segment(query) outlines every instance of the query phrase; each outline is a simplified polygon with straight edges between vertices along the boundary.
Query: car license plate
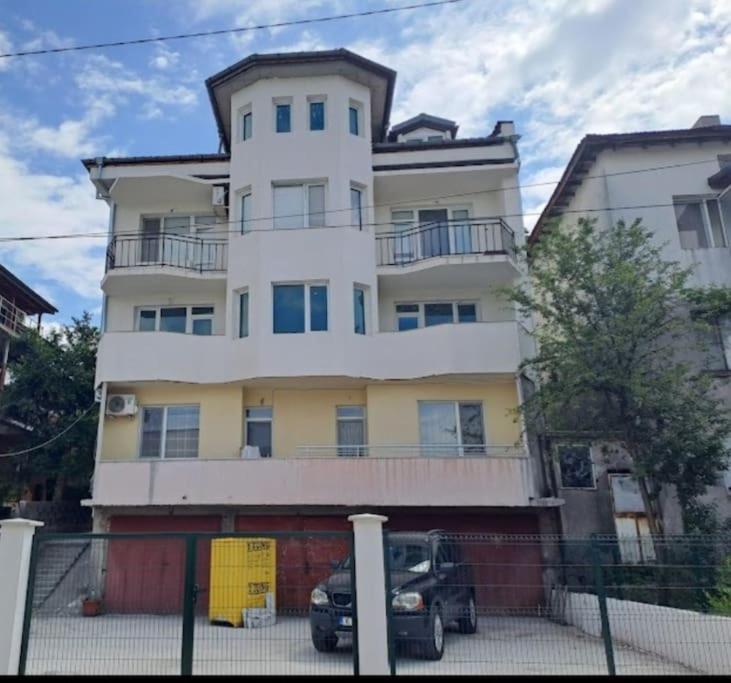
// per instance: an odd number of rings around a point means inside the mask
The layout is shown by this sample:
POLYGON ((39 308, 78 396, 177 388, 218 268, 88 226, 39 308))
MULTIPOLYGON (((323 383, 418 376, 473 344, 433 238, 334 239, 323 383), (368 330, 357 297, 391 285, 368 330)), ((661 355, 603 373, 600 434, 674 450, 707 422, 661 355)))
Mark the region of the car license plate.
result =
POLYGON ((352 617, 348 616, 341 616, 339 619, 339 625, 341 626, 348 627, 352 627, 352 617))

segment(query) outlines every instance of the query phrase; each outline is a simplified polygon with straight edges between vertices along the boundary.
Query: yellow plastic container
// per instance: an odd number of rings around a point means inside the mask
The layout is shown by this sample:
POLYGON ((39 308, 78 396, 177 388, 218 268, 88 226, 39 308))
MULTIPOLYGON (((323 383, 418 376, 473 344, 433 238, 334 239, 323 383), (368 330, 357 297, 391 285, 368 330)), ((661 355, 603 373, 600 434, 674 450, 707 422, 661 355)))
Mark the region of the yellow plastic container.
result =
POLYGON ((272 593, 276 601, 276 540, 267 538, 224 538, 212 540, 209 603, 209 618, 211 622, 224 622, 236 626, 243 626, 242 610, 246 608, 264 608, 266 604, 266 593, 272 593))

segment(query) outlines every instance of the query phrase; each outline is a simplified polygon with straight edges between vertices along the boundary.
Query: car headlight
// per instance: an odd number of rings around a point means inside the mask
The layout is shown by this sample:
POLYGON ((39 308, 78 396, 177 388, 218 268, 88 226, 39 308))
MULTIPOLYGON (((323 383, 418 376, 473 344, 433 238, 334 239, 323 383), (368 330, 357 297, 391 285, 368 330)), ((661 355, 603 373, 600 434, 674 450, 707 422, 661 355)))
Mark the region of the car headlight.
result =
POLYGON ((407 610, 411 611, 418 610, 424 607, 423 599, 421 594, 417 592, 405 592, 403 593, 399 593, 395 595, 392 601, 392 608, 399 610, 407 610))
POLYGON ((311 604, 318 606, 324 606, 329 604, 329 600, 326 592, 317 586, 311 593, 311 604))

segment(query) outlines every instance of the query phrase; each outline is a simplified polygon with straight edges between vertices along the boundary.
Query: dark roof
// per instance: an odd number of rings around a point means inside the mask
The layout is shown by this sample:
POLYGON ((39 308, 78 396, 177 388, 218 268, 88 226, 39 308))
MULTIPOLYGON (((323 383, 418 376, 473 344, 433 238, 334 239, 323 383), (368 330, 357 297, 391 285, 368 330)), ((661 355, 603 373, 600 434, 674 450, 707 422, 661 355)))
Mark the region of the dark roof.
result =
POLYGON ((56 308, 8 270, 5 266, 0 265, 0 294, 7 298, 28 315, 34 315, 42 313, 47 313, 52 314, 57 312, 56 308))
POLYGON ((458 126, 455 121, 433 116, 425 113, 421 113, 401 123, 392 126, 388 135, 388 142, 395 142, 399 134, 406 134, 419 128, 428 128, 436 130, 451 132, 452 137, 456 137, 458 126))
POLYGON ((154 164, 177 163, 199 163, 223 161, 227 161, 231 158, 229 154, 223 154, 211 153, 209 154, 195 154, 152 156, 110 157, 103 157, 82 159, 82 163, 88 170, 97 165, 98 159, 102 160, 103 165, 131 165, 154 164))
POLYGON ((344 62, 384 79, 386 83, 385 99, 379 129, 378 139, 385 139, 392 104, 396 75, 395 71, 343 48, 332 50, 261 54, 253 54, 206 79, 206 84, 221 140, 225 149, 230 149, 230 140, 224 119, 230 112, 222 113, 215 94, 216 89, 233 79, 252 69, 260 67, 276 67, 337 62, 344 62))
POLYGON ((727 188, 731 183, 731 164, 723 168, 719 171, 708 178, 708 184, 711 188, 721 190, 727 188))
POLYGON ((607 148, 674 144, 686 142, 700 142, 714 140, 731 140, 731 125, 716 125, 694 128, 671 130, 599 135, 591 134, 585 136, 575 150, 558 184, 541 214, 528 240, 529 245, 536 243, 548 220, 561 214, 561 209, 567 206, 574 193, 574 188, 580 184, 583 177, 592 166, 599 152, 607 148))
POLYGON ((418 141, 404 142, 381 142, 372 144, 372 150, 374 154, 391 152, 412 151, 440 149, 446 149, 470 147, 479 147, 499 145, 509 141, 506 137, 499 135, 490 135, 490 136, 452 140, 445 140, 422 142, 418 141))

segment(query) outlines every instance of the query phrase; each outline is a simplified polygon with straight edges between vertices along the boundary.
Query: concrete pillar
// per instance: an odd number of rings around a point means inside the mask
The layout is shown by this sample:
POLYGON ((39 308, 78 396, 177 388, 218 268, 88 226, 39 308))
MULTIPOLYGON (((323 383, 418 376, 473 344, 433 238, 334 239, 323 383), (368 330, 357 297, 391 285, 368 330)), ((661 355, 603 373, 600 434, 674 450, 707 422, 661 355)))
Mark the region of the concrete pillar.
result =
POLYGON ((11 519, 0 522, 0 675, 17 675, 19 660, 26 596, 28 586, 30 558, 34 533, 37 527, 43 526, 42 522, 23 519, 11 519))
POLYGON ((390 675, 388 652, 388 647, 383 536, 382 525, 388 518, 384 516, 372 514, 349 515, 348 520, 353 523, 356 585, 358 650, 359 670, 360 675, 390 675))

